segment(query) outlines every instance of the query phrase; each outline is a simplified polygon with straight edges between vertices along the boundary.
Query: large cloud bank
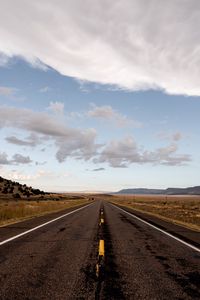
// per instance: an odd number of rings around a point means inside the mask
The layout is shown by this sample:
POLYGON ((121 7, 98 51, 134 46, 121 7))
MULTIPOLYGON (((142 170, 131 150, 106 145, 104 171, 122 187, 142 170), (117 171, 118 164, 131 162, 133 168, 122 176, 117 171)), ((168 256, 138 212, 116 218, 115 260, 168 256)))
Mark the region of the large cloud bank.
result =
POLYGON ((7 56, 19 55, 35 65, 42 66, 40 62, 52 67, 62 74, 84 80, 106 84, 116 85, 121 88, 133 90, 148 89, 161 89, 173 94, 200 95, 200 30, 200 2, 193 0, 171 0, 167 1, 153 0, 126 0, 122 1, 116 0, 106 0, 102 1, 92 0, 81 1, 63 0, 57 1, 53 0, 33 1, 17 0, 2 0, 0 4, 0 65, 7 62, 7 56))
MULTIPOLYGON (((131 164, 143 164, 145 163, 167 165, 171 166, 187 164, 192 158, 186 154, 179 154, 177 140, 181 138, 178 133, 174 134, 171 143, 165 147, 156 149, 152 151, 146 150, 137 143, 132 136, 130 136, 117 140, 112 140, 105 144, 97 144, 97 133, 94 128, 84 129, 85 130, 70 127, 53 115, 45 112, 36 112, 29 109, 22 109, 4 106, 0 106, 0 129, 7 128, 13 128, 27 132, 28 136, 24 139, 13 136, 8 136, 5 138, 8 143, 13 144, 17 146, 36 147, 41 144, 50 141, 54 143, 56 149, 55 158, 61 163, 65 162, 67 158, 81 159, 86 161, 91 160, 94 164, 106 163, 112 167, 127 167, 131 164)), ((12 160, 8 160, 6 153, 0 153, 0 164, 18 164, 33 162, 30 158, 17 154, 13 156, 12 160)))

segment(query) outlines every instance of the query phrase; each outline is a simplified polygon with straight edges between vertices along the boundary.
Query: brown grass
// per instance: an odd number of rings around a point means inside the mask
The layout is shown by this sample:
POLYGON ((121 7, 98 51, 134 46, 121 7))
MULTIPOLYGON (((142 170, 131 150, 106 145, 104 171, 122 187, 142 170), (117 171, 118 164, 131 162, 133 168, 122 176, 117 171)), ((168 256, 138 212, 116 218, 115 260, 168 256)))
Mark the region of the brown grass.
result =
POLYGON ((0 201, 0 226, 3 225, 17 222, 17 221, 29 218, 46 214, 53 212, 59 211, 63 210, 67 208, 75 207, 82 204, 88 203, 91 202, 87 199, 65 200, 65 197, 62 197, 61 200, 57 201, 52 200, 34 201, 0 201))
POLYGON ((112 202, 118 204, 151 214, 155 215, 159 217, 185 226, 196 230, 200 231, 200 196, 181 196, 149 195, 117 195, 111 199, 112 202))

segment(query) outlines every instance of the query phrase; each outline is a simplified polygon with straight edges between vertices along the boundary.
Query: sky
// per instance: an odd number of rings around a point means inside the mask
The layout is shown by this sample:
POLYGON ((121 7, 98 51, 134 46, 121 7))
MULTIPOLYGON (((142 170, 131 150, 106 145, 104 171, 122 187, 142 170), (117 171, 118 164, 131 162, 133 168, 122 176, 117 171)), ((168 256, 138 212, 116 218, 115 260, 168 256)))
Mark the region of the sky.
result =
POLYGON ((152 188, 185 187, 199 185, 200 155, 200 50, 200 2, 195 0, 171 0, 167 1, 153 0, 127 0, 121 1, 105 0, 101 1, 93 0, 59 0, 45 0, 24 1, 1 0, 0 5, 0 176, 7 178, 47 191, 67 192, 74 191, 117 191, 124 188, 136 188, 141 187, 152 188))

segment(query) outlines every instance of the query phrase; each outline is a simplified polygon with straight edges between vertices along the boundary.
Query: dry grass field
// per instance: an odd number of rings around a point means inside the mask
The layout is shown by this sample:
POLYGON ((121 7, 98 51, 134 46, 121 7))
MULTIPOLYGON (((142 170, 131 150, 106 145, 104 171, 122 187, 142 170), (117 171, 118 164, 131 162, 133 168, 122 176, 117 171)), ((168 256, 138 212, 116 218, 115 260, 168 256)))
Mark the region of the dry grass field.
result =
POLYGON ((82 204, 91 202, 86 198, 81 198, 75 197, 78 199, 69 199, 69 196, 61 195, 54 195, 45 195, 45 199, 24 200, 16 201, 0 200, 0 226, 13 223, 29 218, 63 210, 67 208, 75 207, 82 204))
POLYGON ((111 202, 132 208, 139 211, 143 211, 147 213, 152 214, 165 219, 185 226, 196 230, 200 231, 200 196, 181 196, 151 195, 117 195, 109 199, 111 202))
POLYGON ((38 189, 33 188, 25 184, 21 184, 17 182, 10 180, 4 178, 0 176, 0 226, 7 224, 13 223, 29 218, 42 215, 49 213, 63 210, 67 208, 75 207, 82 204, 91 202, 90 197, 86 195, 74 194, 65 194, 47 193, 38 189))

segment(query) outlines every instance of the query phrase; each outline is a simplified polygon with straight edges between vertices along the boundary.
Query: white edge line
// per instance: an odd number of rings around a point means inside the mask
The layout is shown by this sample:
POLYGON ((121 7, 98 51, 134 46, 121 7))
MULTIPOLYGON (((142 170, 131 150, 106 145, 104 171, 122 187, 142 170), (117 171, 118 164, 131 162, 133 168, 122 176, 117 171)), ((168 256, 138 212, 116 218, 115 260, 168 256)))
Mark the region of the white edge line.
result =
POLYGON ((150 223, 144 220, 139 217, 135 216, 135 215, 130 213, 123 209, 113 204, 111 204, 111 205, 120 210, 124 212, 134 218, 155 229, 170 237, 183 244, 196 251, 200 253, 200 249, 196 247, 189 243, 188 243, 181 239, 165 231, 154 225, 153 225, 150 223))
POLYGON ((56 221, 69 215, 81 210, 82 209, 83 209, 93 204, 94 203, 92 203, 77 209, 65 214, 58 217, 54 219, 37 226, 28 230, 17 235, 7 239, 1 242, 0 241, 0 246, 9 242, 16 239, 29 233, 38 229, 51 223, 56 221))

